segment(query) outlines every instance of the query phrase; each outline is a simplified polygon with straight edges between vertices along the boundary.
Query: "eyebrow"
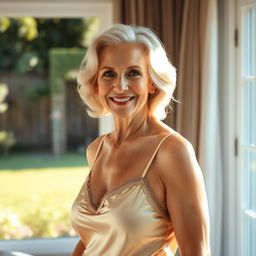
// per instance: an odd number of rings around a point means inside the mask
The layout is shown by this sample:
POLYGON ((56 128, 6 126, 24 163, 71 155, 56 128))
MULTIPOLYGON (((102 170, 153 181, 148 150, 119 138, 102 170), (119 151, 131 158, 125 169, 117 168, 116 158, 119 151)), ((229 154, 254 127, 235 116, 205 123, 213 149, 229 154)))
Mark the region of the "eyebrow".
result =
POLYGON ((137 68, 142 69, 142 67, 138 65, 134 65, 136 66, 131 66, 127 67, 130 69, 131 68, 137 68))
POLYGON ((100 68, 100 70, 107 69, 115 70, 111 67, 107 66, 104 66, 100 68))
MULTIPOLYGON (((102 66, 104 67, 100 68, 100 70, 107 69, 114 70, 114 68, 107 66, 102 66)), ((136 65, 127 67, 129 69, 133 68, 137 68, 142 69, 142 67, 138 65, 136 65)))

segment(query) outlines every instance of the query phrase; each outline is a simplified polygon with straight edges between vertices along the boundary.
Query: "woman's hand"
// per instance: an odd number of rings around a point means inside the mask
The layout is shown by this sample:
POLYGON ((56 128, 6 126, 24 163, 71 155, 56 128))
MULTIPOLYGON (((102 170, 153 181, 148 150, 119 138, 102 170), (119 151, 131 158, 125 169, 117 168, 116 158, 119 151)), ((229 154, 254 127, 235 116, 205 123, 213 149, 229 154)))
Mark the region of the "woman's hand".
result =
POLYGON ((85 247, 82 241, 80 239, 76 246, 72 254, 72 256, 82 256, 83 253, 85 249, 85 247))
POLYGON ((175 234, 179 246, 180 256, 210 256, 209 225, 209 220, 208 205, 202 172, 198 163, 191 143, 179 135, 168 138, 162 149, 161 160, 161 177, 166 189, 166 201, 168 210, 172 221, 175 234))

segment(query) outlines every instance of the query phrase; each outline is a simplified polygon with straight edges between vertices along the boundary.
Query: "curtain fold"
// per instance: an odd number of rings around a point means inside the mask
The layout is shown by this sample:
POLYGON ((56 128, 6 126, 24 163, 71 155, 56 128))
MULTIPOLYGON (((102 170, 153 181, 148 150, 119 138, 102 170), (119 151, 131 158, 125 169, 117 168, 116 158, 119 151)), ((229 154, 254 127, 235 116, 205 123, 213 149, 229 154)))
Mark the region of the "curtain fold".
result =
POLYGON ((222 256, 223 226, 223 182, 224 178, 222 153, 223 149, 221 143, 221 134, 220 103, 218 96, 219 91, 218 84, 218 34, 217 11, 217 2, 210 0, 205 41, 203 42, 205 45, 202 61, 202 97, 201 118, 200 127, 199 148, 198 157, 201 167, 204 171, 204 175, 208 199, 211 224, 211 239, 212 255, 222 256))
POLYGON ((181 134, 191 142, 195 150, 197 158, 204 174, 205 181, 209 204, 211 227, 211 241, 212 255, 217 256, 221 256, 222 238, 221 234, 222 226, 222 183, 223 177, 220 138, 220 123, 218 111, 217 60, 217 0, 212 0, 114 0, 116 16, 115 22, 119 23, 139 25, 149 27, 157 34, 164 44, 169 57, 172 63, 177 69, 177 87, 173 96, 182 103, 172 102, 172 110, 168 115, 165 122, 181 134))

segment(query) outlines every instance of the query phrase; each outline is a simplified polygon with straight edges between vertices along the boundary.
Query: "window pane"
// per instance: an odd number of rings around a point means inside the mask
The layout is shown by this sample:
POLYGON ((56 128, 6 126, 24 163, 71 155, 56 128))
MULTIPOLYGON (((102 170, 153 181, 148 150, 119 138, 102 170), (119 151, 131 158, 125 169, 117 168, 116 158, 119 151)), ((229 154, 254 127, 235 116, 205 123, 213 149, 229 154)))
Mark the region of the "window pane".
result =
POLYGON ((245 230, 244 229, 244 234, 243 241, 244 239, 243 245, 244 247, 243 252, 244 250, 244 255, 249 256, 251 256, 256 255, 256 220, 251 217, 252 216, 246 215, 245 214, 244 222, 244 226, 245 230))
POLYGON ((245 16, 245 20, 244 33, 245 33, 244 38, 245 39, 244 50, 245 54, 244 55, 245 59, 244 64, 245 62, 244 69, 244 74, 247 76, 255 76, 256 72, 256 66, 255 64, 256 60, 255 45, 256 41, 255 37, 256 35, 255 31, 256 27, 256 10, 252 8, 248 9, 245 16))
POLYGON ((244 100, 243 98, 244 104, 244 111, 243 109, 244 117, 244 127, 243 132, 244 130, 244 137, 243 135, 244 140, 243 144, 246 145, 256 145, 256 83, 252 81, 249 81, 245 84, 244 89, 244 100))
POLYGON ((256 255, 256 199, 256 9, 254 5, 253 7, 244 9, 242 21, 242 43, 241 47, 242 51, 242 74, 243 78, 242 89, 243 94, 242 97, 243 104, 242 105, 242 147, 243 153, 242 157, 243 167, 242 195, 243 201, 242 203, 244 216, 243 221, 243 255, 247 256, 256 255))
POLYGON ((247 150, 245 151, 244 164, 244 185, 243 183, 244 189, 244 205, 243 205, 245 209, 249 209, 255 211, 256 211, 256 152, 252 152, 247 150))
POLYGON ((0 17, 0 158, 0 239, 17 239, 68 236, 75 235, 70 223, 70 212, 71 206, 87 174, 86 169, 85 148, 98 134, 98 120, 89 118, 77 92, 76 74, 89 43, 99 28, 100 21, 98 17, 65 19, 59 18, 44 18, 24 17, 16 18, 0 17), (58 157, 52 155, 53 144, 52 137, 62 147, 64 154, 58 157), (63 126, 53 126, 62 119, 63 126), (59 90, 55 89, 60 85, 64 87, 59 90))

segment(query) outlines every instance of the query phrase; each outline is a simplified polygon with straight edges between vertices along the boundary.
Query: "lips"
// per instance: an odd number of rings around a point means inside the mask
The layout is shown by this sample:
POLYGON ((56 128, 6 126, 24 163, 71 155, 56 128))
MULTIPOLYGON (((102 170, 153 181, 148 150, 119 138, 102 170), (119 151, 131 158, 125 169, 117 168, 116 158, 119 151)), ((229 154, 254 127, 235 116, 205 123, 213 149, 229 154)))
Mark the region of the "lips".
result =
POLYGON ((120 96, 118 97, 110 97, 110 98, 114 103, 121 104, 125 104, 129 102, 130 101, 136 97, 130 96, 124 96, 120 97, 120 96))

